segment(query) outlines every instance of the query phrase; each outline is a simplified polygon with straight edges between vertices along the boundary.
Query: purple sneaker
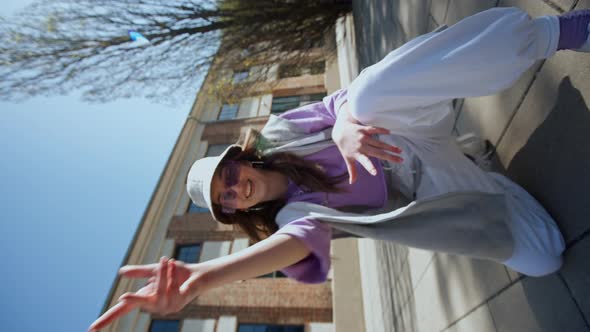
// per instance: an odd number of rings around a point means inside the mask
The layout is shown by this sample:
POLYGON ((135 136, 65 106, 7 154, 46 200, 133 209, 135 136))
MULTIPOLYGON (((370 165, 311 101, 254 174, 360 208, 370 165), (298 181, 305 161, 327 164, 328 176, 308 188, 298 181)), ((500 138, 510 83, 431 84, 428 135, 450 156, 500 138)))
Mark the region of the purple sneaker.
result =
POLYGON ((567 49, 582 52, 590 52, 590 8, 568 12, 558 16, 560 29, 560 34, 558 44, 558 50, 565 50, 567 49))

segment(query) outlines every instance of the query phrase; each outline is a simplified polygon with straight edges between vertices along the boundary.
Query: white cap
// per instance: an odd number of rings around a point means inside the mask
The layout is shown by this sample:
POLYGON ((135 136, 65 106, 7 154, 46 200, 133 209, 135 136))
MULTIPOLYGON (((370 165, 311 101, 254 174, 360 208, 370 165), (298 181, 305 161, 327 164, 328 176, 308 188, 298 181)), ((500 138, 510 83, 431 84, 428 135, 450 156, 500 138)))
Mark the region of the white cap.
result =
POLYGON ((243 150, 239 145, 231 145, 222 153, 219 156, 202 158, 194 162, 188 174, 187 181, 187 192, 193 203, 198 206, 209 209, 215 220, 219 220, 213 209, 211 199, 211 185, 213 177, 217 169, 226 156, 230 155, 232 156, 243 150))

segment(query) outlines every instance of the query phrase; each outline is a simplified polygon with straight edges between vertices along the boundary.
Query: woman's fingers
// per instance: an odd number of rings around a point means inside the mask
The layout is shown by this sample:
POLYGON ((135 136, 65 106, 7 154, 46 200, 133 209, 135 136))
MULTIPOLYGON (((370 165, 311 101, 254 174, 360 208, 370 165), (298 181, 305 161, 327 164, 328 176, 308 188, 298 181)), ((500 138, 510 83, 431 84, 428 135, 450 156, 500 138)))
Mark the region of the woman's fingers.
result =
POLYGON ((169 284, 169 288, 177 292, 179 288, 181 285, 179 279, 179 277, 177 271, 177 266, 178 262, 171 260, 169 263, 169 277, 168 275, 169 281, 168 279, 169 284))
POLYGON ((347 169, 349 176, 349 184, 353 184, 356 180, 357 175, 356 170, 355 160, 352 158, 347 158, 345 157, 344 159, 347 169))
POLYGON ((149 264, 147 265, 128 265, 120 268, 119 273, 121 275, 130 278, 147 278, 152 277, 155 273, 157 269, 159 264, 149 264))
POLYGON ((377 138, 371 136, 367 136, 364 141, 365 145, 369 144, 368 145, 397 154, 401 154, 402 150, 398 147, 388 144, 382 141, 377 138))
POLYGON ((157 294, 160 295, 165 293, 167 286, 167 275, 168 277, 167 268, 167 258, 163 257, 162 257, 160 261, 160 266, 158 270, 156 283, 157 287, 157 294))
POLYGON ((404 160, 399 156, 391 154, 381 149, 376 148, 369 146, 365 146, 367 147, 363 147, 362 151, 365 155, 378 158, 384 160, 396 163, 400 163, 404 160))
POLYGON ((367 126, 360 125, 364 127, 364 129, 363 127, 365 133, 370 135, 379 134, 383 134, 387 135, 391 133, 388 129, 383 128, 379 127, 367 126))
POLYGON ((377 171, 371 160, 366 155, 362 153, 358 153, 356 156, 356 161, 358 162, 373 176, 377 174, 377 171))
POLYGON ((103 314, 97 320, 93 322, 89 328, 89 332, 95 332, 105 327, 111 323, 115 320, 125 315, 136 308, 136 305, 132 303, 127 301, 123 301, 118 303, 103 314))
POLYGON ((140 306, 147 303, 152 295, 147 294, 127 293, 119 297, 119 301, 127 301, 137 306, 140 306))
POLYGON ((192 297, 192 293, 195 288, 196 290, 196 284, 198 281, 198 277, 194 275, 193 275, 187 279, 179 288, 179 292, 181 296, 185 296, 192 297))
POLYGON ((175 266, 173 259, 170 259, 167 266, 167 272, 166 270, 167 276, 166 295, 169 299, 174 292, 173 284, 174 280, 175 266))

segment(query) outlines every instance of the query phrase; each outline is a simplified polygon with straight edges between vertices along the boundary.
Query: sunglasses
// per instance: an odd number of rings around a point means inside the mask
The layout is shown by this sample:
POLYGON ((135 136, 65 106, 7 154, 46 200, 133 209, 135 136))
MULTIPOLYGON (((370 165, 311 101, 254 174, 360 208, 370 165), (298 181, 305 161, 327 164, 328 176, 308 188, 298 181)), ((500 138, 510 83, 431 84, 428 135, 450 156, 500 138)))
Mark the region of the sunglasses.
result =
POLYGON ((237 193, 230 188, 238 184, 240 176, 240 163, 232 161, 229 161, 222 164, 221 172, 221 176, 223 183, 225 187, 225 191, 221 194, 220 203, 222 207, 222 212, 227 214, 231 214, 235 213, 237 204, 237 193))

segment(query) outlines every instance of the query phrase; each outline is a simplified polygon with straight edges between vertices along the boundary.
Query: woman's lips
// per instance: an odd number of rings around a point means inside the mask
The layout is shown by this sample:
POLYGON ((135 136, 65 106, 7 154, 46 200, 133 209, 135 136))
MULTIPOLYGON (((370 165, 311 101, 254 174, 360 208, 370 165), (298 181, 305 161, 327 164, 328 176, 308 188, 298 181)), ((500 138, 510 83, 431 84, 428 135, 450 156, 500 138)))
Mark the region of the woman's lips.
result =
POLYGON ((252 196, 253 192, 253 184, 251 180, 248 180, 247 182, 248 184, 246 198, 250 198, 252 196))

